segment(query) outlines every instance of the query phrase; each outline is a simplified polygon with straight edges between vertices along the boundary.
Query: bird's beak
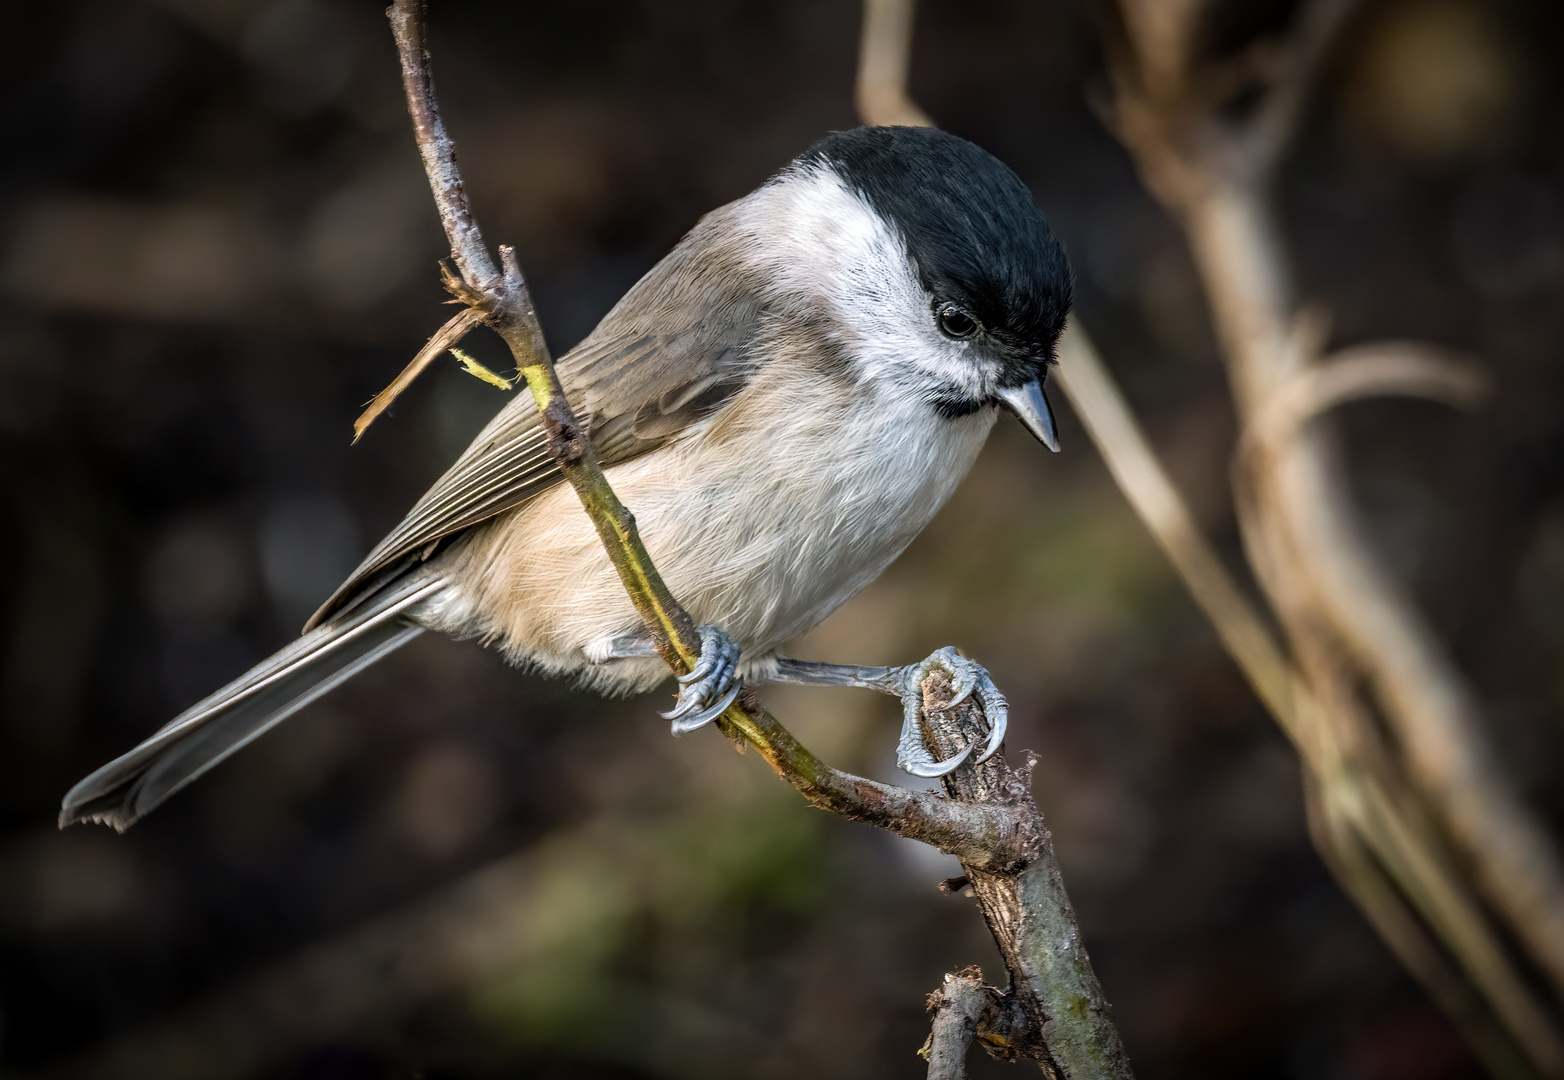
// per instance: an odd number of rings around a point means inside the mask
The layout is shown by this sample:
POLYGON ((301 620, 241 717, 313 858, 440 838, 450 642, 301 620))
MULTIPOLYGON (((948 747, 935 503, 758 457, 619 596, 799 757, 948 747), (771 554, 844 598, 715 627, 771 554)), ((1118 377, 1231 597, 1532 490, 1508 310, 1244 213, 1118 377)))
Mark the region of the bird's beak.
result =
POLYGON ((1033 380, 1018 388, 996 390, 996 395, 1001 403, 1014 414, 1035 437, 1051 450, 1057 453, 1060 449, 1054 420, 1050 407, 1044 394, 1041 380, 1033 380))

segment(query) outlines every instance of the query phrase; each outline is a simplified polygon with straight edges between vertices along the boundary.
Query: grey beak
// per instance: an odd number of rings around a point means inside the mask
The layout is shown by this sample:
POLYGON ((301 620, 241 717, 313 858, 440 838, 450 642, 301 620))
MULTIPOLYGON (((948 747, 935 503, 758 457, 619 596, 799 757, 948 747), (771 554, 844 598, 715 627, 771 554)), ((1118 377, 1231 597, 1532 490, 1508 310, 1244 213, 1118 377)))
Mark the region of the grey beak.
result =
POLYGON ((1050 407, 1044 394, 1041 380, 1035 380, 1017 388, 997 390, 996 394, 1002 404, 1012 412, 1034 436, 1052 451, 1059 452, 1060 448, 1056 432, 1055 422, 1050 407))

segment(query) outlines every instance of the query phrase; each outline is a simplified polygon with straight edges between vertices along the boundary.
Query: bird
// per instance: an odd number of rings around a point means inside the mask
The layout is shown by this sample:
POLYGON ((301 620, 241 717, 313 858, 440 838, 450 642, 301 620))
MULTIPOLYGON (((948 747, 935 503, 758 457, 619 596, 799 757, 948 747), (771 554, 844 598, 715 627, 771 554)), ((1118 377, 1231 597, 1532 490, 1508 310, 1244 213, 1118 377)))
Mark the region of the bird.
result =
MULTIPOLYGON (((904 715, 897 764, 916 776, 944 775, 976 750, 981 761, 1002 745, 1008 706, 985 669, 947 646, 915 666, 872 667, 799 661, 781 651, 876 578, 923 529, 966 476, 1002 410, 1013 414, 1044 445, 1058 451, 1055 422, 1043 390, 1072 301, 1069 261, 1021 178, 991 154, 961 137, 930 127, 862 127, 825 135, 747 195, 705 215, 556 366, 615 492, 636 517, 647 550, 673 593, 700 626, 701 655, 666 716, 675 735, 695 730, 721 713, 744 685, 779 682, 868 687, 901 697, 904 715), (917 734, 918 680, 937 667, 949 673, 958 697, 976 694, 990 725, 986 737, 944 761, 934 761, 917 734)), ((427 630, 482 640, 515 664, 613 695, 650 691, 669 676, 570 485, 563 483, 534 404, 526 394, 510 399, 467 449, 308 621, 302 636, 73 787, 63 800, 59 824, 95 821, 123 831, 171 795, 295 712, 427 630)))

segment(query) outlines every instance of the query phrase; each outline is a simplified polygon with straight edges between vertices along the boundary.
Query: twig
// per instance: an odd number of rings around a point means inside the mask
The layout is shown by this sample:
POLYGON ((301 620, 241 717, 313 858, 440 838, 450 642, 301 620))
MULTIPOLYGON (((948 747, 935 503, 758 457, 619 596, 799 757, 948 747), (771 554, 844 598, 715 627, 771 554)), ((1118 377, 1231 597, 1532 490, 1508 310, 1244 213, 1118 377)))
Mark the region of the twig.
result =
POLYGON ((1181 576, 1258 695, 1285 728, 1293 725, 1296 674, 1271 631, 1244 595, 1194 521, 1181 496, 1162 467, 1078 319, 1072 318, 1058 349, 1060 364, 1055 375, 1119 486, 1181 576))
POLYGON ((1343 30, 1362 5, 1362 0, 1313 0, 1303 6, 1296 28, 1282 45, 1269 79, 1269 92, 1262 97, 1257 111, 1247 129, 1248 152, 1260 179, 1274 170, 1291 141, 1299 123, 1320 69, 1343 30))
MULTIPOLYGON (((410 2, 399 0, 387 11, 398 46, 405 93, 417 143, 443 227, 462 280, 478 288, 492 285, 497 275, 466 198, 464 186, 457 163, 455 146, 444 127, 434 90, 427 41, 425 0, 410 2)), ((537 320, 529 306, 515 314, 537 326, 537 320)))
POLYGON ((1421 397, 1459 408, 1474 409, 1491 394, 1491 383, 1483 372, 1470 363, 1417 343, 1386 342, 1344 349, 1301 371, 1272 393, 1263 411, 1251 419, 1242 439, 1246 442, 1263 441, 1274 448, 1283 446, 1298 436, 1298 429, 1310 419, 1346 403, 1368 397, 1393 395, 1421 397))
POLYGON ((913 25, 914 0, 865 0, 856 93, 857 110, 866 124, 888 126, 932 126, 932 121, 910 98, 906 90, 913 25))
POLYGON ((977 1030, 979 1018, 989 1000, 982 981, 981 968, 969 967, 959 972, 946 975, 942 986, 929 995, 928 1007, 933 1016, 930 1036, 927 1044, 928 1080, 961 1080, 966 1076, 965 1059, 968 1048, 977 1030))
POLYGON ((368 428, 435 358, 461 341, 469 331, 483 321, 482 313, 472 308, 465 308, 439 329, 420 350, 418 354, 388 386, 373 398, 359 418, 355 421, 353 443, 357 441, 368 428))

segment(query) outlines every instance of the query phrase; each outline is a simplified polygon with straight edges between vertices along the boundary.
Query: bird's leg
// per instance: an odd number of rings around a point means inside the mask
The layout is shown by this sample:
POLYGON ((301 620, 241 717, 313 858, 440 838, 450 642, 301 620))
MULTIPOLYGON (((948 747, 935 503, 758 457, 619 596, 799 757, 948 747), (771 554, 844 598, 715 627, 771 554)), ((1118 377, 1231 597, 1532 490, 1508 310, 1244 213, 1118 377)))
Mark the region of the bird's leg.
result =
MULTIPOLYGON (((660 716, 671 721, 672 735, 679 736, 694 731, 710 722, 727 709, 743 687, 736 673, 742 649, 719 628, 706 624, 699 628, 701 651, 695 666, 688 674, 676 677, 681 686, 674 708, 660 716)), ((600 659, 607 660, 656 655, 656 651, 649 638, 642 635, 628 635, 612 641, 600 659)))
POLYGON ((998 750, 1006 733, 1008 704, 982 665, 959 655, 953 647, 944 647, 917 664, 900 667, 866 667, 818 663, 778 657, 772 680, 805 685, 850 686, 872 689, 900 697, 904 711, 904 721, 898 744, 897 766, 910 774, 922 777, 939 777, 952 771, 972 753, 975 743, 945 761, 935 761, 925 746, 918 723, 923 704, 921 683, 933 670, 944 670, 950 677, 954 696, 948 705, 953 706, 975 692, 991 729, 978 762, 986 760, 998 750))

